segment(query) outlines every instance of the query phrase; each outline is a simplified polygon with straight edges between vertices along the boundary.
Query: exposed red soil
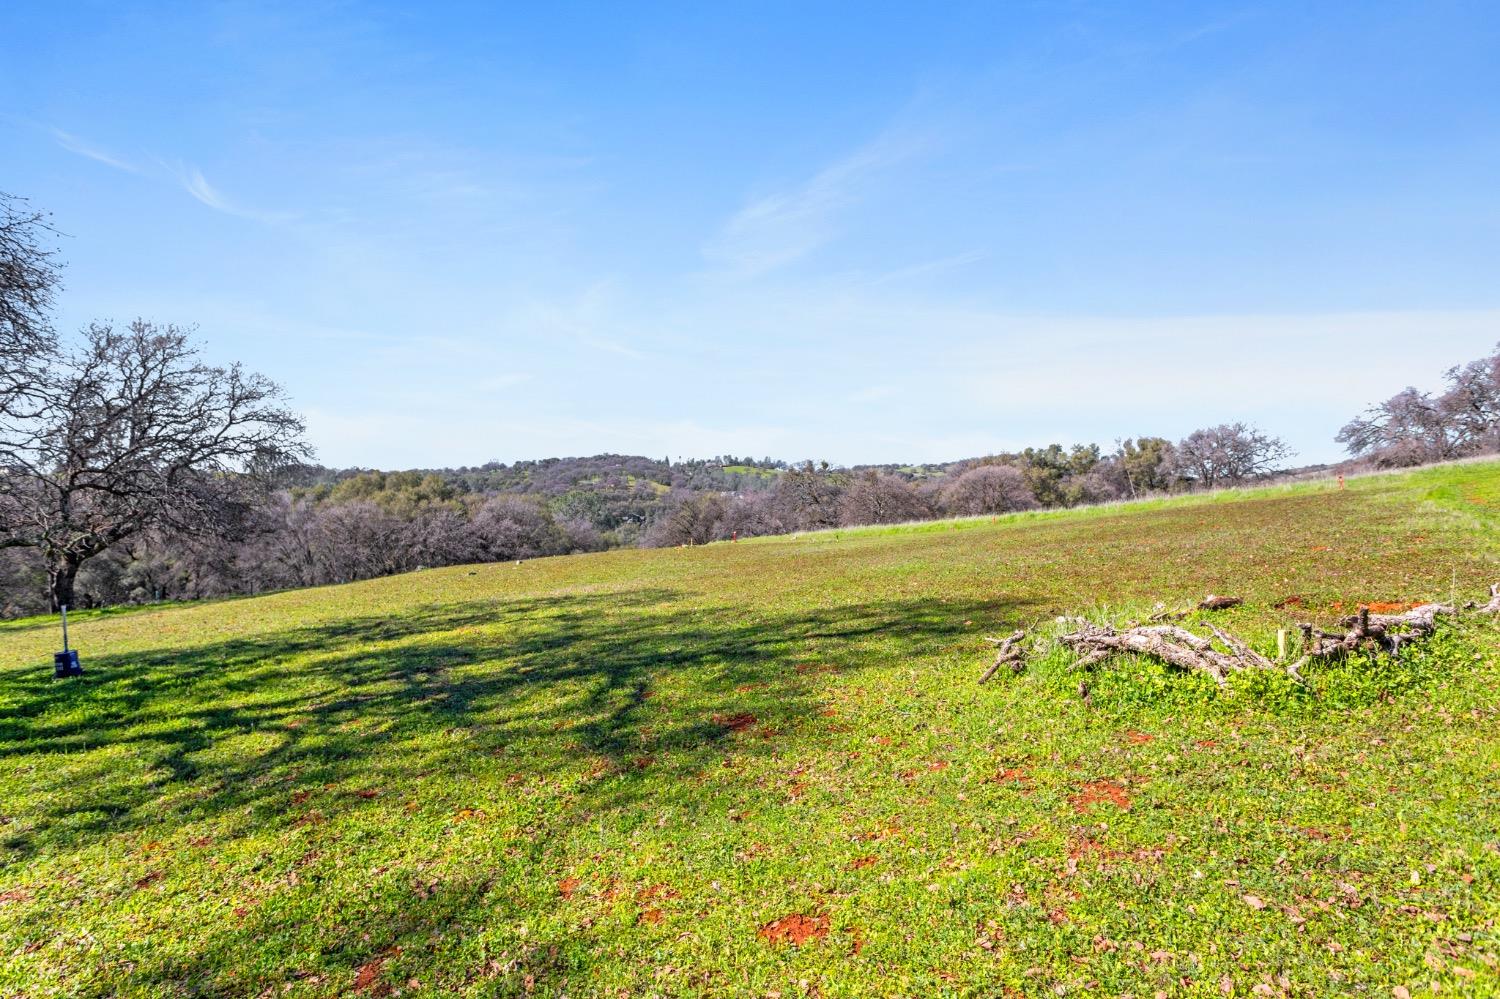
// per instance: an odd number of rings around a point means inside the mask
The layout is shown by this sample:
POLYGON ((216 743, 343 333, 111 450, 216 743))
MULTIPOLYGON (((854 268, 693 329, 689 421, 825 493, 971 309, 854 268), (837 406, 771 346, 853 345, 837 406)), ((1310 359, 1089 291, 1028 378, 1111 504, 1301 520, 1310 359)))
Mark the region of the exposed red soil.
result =
POLYGON ((713 722, 728 732, 741 732, 754 726, 758 720, 755 715, 748 713, 740 713, 731 715, 712 715, 713 722))
POLYGON ((660 923, 664 918, 662 911, 658 908, 649 908, 642 911, 639 916, 639 921, 643 923, 652 924, 660 923))
POLYGON ((864 855, 851 861, 847 867, 851 870, 858 870, 872 866, 878 862, 879 858, 874 855, 864 855))
POLYGON ((1011 784, 1024 789, 1030 788, 1031 779, 1025 771, 1019 768, 1007 767, 990 779, 992 783, 1011 784))
POLYGON ((1131 806, 1131 798, 1122 785, 1117 782, 1109 780, 1094 780, 1083 785, 1079 792, 1071 797, 1070 801, 1077 812, 1084 813, 1096 804, 1109 803, 1123 810, 1129 810, 1131 806))
MULTIPOLYGON (((1362 602, 1354 606, 1368 608, 1372 613, 1383 614, 1401 613, 1422 605, 1426 601, 1404 602, 1397 601, 1389 602, 1362 602)), ((1341 612, 1349 608, 1344 601, 1334 601, 1329 605, 1329 609, 1336 612, 1341 612)))
POLYGON ((1146 744, 1154 741, 1156 737, 1151 734, 1133 730, 1126 733, 1126 741, 1132 744, 1146 744))
POLYGON ((556 886, 560 894, 564 900, 570 900, 580 884, 579 878, 567 877, 557 882, 556 886))
POLYGON ((382 956, 374 959, 363 965, 357 970, 353 988, 355 992, 372 996, 384 996, 390 994, 391 986, 380 979, 381 972, 386 959, 382 956))
POLYGON ((829 929, 828 917, 822 914, 812 915, 793 913, 765 923, 758 930, 758 936, 770 943, 788 943, 800 947, 811 941, 820 941, 827 936, 829 929))

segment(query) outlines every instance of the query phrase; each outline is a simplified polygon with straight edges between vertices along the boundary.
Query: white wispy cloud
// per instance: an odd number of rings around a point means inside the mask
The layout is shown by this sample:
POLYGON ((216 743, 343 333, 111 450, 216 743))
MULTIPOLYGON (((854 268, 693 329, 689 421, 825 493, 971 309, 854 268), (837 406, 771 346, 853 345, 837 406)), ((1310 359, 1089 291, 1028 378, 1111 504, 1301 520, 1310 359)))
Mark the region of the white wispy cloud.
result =
POLYGON ((178 168, 179 179, 184 189, 197 200, 211 208, 231 214, 241 214, 216 188, 211 185, 197 168, 184 165, 178 168))
POLYGON ((141 168, 129 161, 97 146, 69 132, 53 127, 50 131, 56 142, 65 150, 122 171, 137 174, 142 172, 141 168))
POLYGON ((232 200, 207 180, 199 168, 189 163, 153 157, 155 167, 143 166, 73 133, 54 127, 48 127, 48 131, 59 146, 72 153, 124 172, 144 176, 164 174, 200 203, 217 211, 234 216, 264 222, 282 222, 296 218, 291 213, 267 212, 248 208, 232 200))
POLYGON ((877 176, 918 153, 925 144, 911 132, 900 128, 888 130, 870 143, 821 170, 797 187, 756 198, 736 212, 702 248, 705 258, 739 276, 754 276, 782 267, 808 255, 837 236, 839 215, 860 201, 877 176))
POLYGON ((242 218, 263 222, 283 222, 296 217, 290 213, 266 212, 247 208, 231 200, 209 182, 196 166, 184 162, 172 163, 162 163, 171 172, 184 191, 206 206, 223 213, 242 218))

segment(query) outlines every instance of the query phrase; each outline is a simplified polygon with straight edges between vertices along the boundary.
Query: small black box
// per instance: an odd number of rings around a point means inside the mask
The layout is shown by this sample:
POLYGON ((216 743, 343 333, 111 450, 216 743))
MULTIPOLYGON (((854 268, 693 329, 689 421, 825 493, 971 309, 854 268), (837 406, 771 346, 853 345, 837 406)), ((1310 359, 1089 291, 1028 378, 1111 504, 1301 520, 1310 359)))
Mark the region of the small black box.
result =
POLYGON ((81 676, 83 672, 76 649, 54 653, 55 677, 60 678, 81 676))

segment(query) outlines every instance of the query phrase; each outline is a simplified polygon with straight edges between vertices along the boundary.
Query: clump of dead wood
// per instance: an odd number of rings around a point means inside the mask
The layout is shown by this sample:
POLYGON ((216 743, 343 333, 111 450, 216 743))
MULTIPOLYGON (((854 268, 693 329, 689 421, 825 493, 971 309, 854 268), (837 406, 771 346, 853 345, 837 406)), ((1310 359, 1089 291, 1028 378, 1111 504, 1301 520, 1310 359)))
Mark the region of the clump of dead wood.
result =
POLYGON ((991 638, 985 639, 998 646, 996 658, 993 663, 979 679, 980 684, 987 681, 1003 666, 1010 666, 1013 672, 1018 674, 1025 670, 1025 653, 1020 644, 1025 638, 1027 633, 1024 629, 1019 629, 1004 639, 991 638))
MULTIPOLYGON (((1406 646, 1431 636, 1436 630, 1438 617, 1459 615, 1460 609, 1450 604, 1426 603, 1397 614, 1373 614, 1366 606, 1341 622, 1342 632, 1330 632, 1306 622, 1296 625, 1302 637, 1300 656, 1293 661, 1286 654, 1285 632, 1281 634, 1275 659, 1261 654, 1241 638, 1207 621, 1200 625, 1208 634, 1198 634, 1176 624, 1159 622, 1180 620, 1192 611, 1154 614, 1148 623, 1117 627, 1076 617, 1058 619, 1058 623, 1073 628, 1057 637, 1056 642, 1077 654, 1074 670, 1090 670, 1121 654, 1143 655, 1184 671, 1205 673, 1223 687, 1233 673, 1255 670, 1283 673, 1299 683, 1304 682, 1302 670, 1310 664, 1340 659, 1362 651, 1382 651, 1398 657, 1406 646)), ((1026 669, 1025 629, 1002 639, 987 639, 998 646, 995 660, 978 681, 985 682, 1006 665, 1016 674, 1026 669)), ((1488 615, 1500 615, 1500 584, 1491 585, 1488 604, 1469 603, 1462 609, 1488 615)), ((1240 605, 1242 599, 1209 595, 1195 610, 1218 610, 1240 605)))

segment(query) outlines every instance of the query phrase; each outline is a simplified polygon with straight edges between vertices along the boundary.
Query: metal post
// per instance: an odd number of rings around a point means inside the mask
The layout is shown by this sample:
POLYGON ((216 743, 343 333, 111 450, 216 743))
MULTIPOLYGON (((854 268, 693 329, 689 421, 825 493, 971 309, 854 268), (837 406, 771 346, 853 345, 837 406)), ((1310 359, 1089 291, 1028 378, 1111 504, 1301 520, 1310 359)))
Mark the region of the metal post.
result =
POLYGON ((83 671, 76 652, 71 651, 69 647, 67 625, 67 607, 62 605, 59 609, 61 614, 63 637, 63 651, 54 654, 54 669, 57 678, 82 676, 83 671))

